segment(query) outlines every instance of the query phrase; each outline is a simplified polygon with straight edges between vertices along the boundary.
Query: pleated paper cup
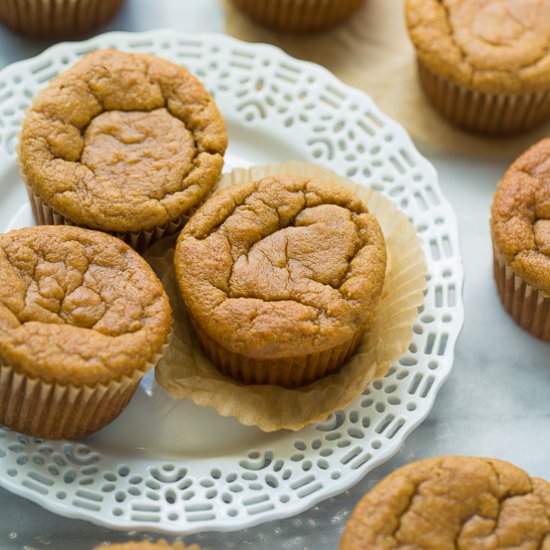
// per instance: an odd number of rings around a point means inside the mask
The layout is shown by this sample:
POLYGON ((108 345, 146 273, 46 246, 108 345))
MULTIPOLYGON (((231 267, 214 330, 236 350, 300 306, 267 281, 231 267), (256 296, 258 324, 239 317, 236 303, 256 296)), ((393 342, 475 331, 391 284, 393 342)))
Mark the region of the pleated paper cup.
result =
POLYGON ((546 295, 540 290, 527 283, 522 277, 518 276, 506 262, 504 256, 499 253, 497 249, 493 247, 493 266, 496 285, 503 307, 521 327, 535 336, 550 343, 550 296, 546 295))
MULTIPOLYGON (((179 232, 189 218, 189 214, 179 216, 176 220, 149 229, 133 232, 106 232, 121 239, 137 251, 143 251, 157 241, 163 238, 179 232)), ((28 182, 22 169, 20 171, 22 179, 25 183, 31 206, 34 217, 38 225, 77 225, 47 204, 34 190, 28 182)))
POLYGON ((131 376, 125 376, 120 379, 92 386, 78 386, 45 381, 38 378, 33 378, 0 360, 0 424, 29 436, 47 439, 75 439, 94 433, 115 420, 128 404, 144 375, 155 366, 168 348, 171 335, 169 334, 167 341, 159 352, 141 368, 134 371, 131 376))
POLYGON ((13 30, 36 38, 57 39, 74 38, 85 34, 99 27, 111 19, 123 4, 124 0, 0 0, 0 22, 13 30))
MULTIPOLYGON (((411 222, 392 202, 375 192, 312 164, 290 162, 282 164, 257 167, 247 170, 238 169, 223 178, 220 187, 252 181, 274 174, 290 174, 322 178, 347 187, 366 203, 371 213, 377 218, 385 237, 388 257, 386 275, 382 295, 371 324, 361 337, 357 348, 340 369, 307 385, 292 390, 267 383, 246 385, 225 375, 205 354, 190 321, 180 296, 172 266, 174 241, 158 243, 148 251, 147 258, 157 271, 165 274, 163 281, 174 310, 175 328, 172 345, 155 370, 156 381, 175 398, 190 398, 197 404, 214 408, 220 415, 236 417, 243 425, 254 425, 267 432, 283 429, 299 430, 306 425, 323 420, 331 413, 345 407, 361 394, 370 382, 383 376, 391 364, 406 352, 412 336, 412 328, 423 300, 427 271, 420 241, 411 222)), ((209 342, 203 342, 204 347, 208 349, 209 342)))
POLYGON ((423 89, 432 105, 445 117, 454 124, 470 131, 486 134, 497 135, 510 135, 529 130, 541 124, 550 117, 550 89, 536 93, 516 94, 491 94, 455 84, 449 80, 438 75, 429 69, 422 61, 418 60, 419 79, 423 89))
POLYGON ((365 0, 232 0, 233 4, 257 22, 263 25, 280 31, 299 32, 308 32, 319 31, 337 25, 349 17, 363 4, 365 0))

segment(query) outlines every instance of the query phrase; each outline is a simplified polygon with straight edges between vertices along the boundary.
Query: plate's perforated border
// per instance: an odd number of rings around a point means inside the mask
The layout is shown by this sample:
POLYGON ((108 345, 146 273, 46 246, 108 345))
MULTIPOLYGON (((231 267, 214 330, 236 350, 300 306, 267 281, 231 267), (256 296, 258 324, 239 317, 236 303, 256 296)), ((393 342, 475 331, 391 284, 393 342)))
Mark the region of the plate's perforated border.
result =
POLYGON ((434 168, 418 153, 402 128, 382 115, 368 96, 343 84, 322 67, 292 59, 273 46, 246 44, 221 35, 189 35, 166 30, 145 33, 109 33, 81 43, 58 44, 37 57, 7 67, 0 74, 0 160, 14 161, 16 140, 25 109, 40 88, 84 54, 96 48, 111 47, 160 55, 183 65, 200 77, 217 101, 224 116, 237 121, 242 131, 268 128, 274 138, 292 144, 300 156, 319 163, 385 194, 409 216, 421 236, 429 270, 428 288, 408 353, 392 366, 385 378, 374 382, 348 409, 332 415, 327 421, 287 436, 275 449, 243 449, 240 458, 224 457, 186 464, 185 460, 167 462, 114 457, 75 442, 51 442, 32 439, 0 428, 0 485, 35 501, 55 512, 114 528, 178 533, 237 529, 300 512, 319 501, 346 489, 396 451, 406 436, 429 412, 437 391, 451 369, 455 342, 463 322, 462 289, 463 275, 454 213, 441 193, 434 168))

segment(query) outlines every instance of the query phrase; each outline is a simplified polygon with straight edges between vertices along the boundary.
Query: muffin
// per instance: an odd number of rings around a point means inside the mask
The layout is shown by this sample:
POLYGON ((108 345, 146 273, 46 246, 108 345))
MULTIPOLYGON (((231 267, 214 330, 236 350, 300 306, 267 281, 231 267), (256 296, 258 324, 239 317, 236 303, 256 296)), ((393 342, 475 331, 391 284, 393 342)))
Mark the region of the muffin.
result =
POLYGON ((509 463, 494 459, 471 457, 438 457, 415 462, 398 469, 378 483, 358 504, 347 524, 340 542, 339 550, 375 549, 412 549, 437 550, 458 548, 470 550, 524 548, 547 548, 550 537, 550 484, 542 479, 530 478, 527 473, 509 463))
POLYGON ((456 125, 475 132, 503 135, 524 131, 550 118, 550 0, 517 0, 506 2, 499 0, 406 0, 406 14, 409 32, 417 54, 420 82, 429 100, 438 111, 456 125))
POLYGON ((190 212, 210 191, 221 173, 227 137, 223 120, 213 100, 198 81, 186 69, 162 59, 143 54, 132 54, 111 50, 98 50, 84 57, 69 70, 53 80, 39 93, 25 117, 20 138, 19 155, 22 176, 27 185, 34 214, 39 224, 72 224, 115 234, 136 248, 142 248, 157 239, 180 229, 190 212))
POLYGON ((120 8, 124 0, 66 0, 61 2, 57 0, 2 0, 0 4, 0 22, 15 31, 38 38, 58 40, 68 38, 74 38, 85 34, 101 26, 111 19, 120 8))
POLYGON ((494 274, 497 287, 503 306, 519 325, 539 338, 550 342, 550 139, 544 139, 529 149, 514 162, 506 172, 495 193, 491 210, 491 230, 494 258, 494 274))
POLYGON ((157 362, 167 342, 171 323, 171 312, 168 300, 161 283, 145 260, 121 240, 103 233, 70 226, 39 226, 0 234, 0 424, 31 436, 55 439, 80 437, 98 430, 116 418, 128 403, 144 374, 157 362))
POLYGON ((237 7, 257 22, 268 27, 281 31, 300 32, 306 32, 319 31, 337 25, 352 15, 363 4, 365 0, 232 0, 237 7))
POLYGON ((132 541, 125 543, 98 546, 92 550, 102 550, 106 549, 113 550, 200 550, 199 546, 195 544, 188 546, 180 542, 176 542, 172 544, 162 540, 156 542, 146 541, 132 541))
POLYGON ((383 286, 386 262, 385 242, 380 227, 365 205, 344 187, 320 179, 287 175, 277 175, 219 190, 192 217, 178 238, 174 256, 176 278, 190 319, 207 355, 223 373, 247 384, 272 384, 292 388, 308 384, 338 369, 355 350, 365 329, 371 320, 383 286))

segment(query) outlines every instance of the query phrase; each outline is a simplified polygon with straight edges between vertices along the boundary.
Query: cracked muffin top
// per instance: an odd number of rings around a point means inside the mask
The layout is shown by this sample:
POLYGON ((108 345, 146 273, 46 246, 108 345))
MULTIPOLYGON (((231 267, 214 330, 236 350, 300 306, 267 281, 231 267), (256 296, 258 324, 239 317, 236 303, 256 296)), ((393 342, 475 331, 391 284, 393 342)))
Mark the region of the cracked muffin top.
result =
POLYGON ((421 61, 436 73, 460 85, 474 88, 487 93, 531 93, 546 89, 550 86, 550 0, 407 0, 407 21, 410 35, 421 61))
POLYGON ((104 383, 130 375, 137 369, 141 369, 159 353, 166 341, 170 329, 171 313, 167 297, 160 282, 149 265, 133 250, 120 240, 104 233, 68 226, 39 226, 0 234, 0 362, 28 375, 45 381, 78 386, 104 383))
POLYGON ((532 285, 550 295, 550 137, 534 145, 516 160, 508 169, 498 187, 493 199, 491 225, 494 243, 514 272, 532 285))
POLYGON ((318 179, 281 175, 268 177, 255 182, 228 187, 216 193, 195 213, 178 238, 174 259, 177 279, 190 316, 207 334, 228 351, 259 359, 305 355, 331 348, 348 340, 371 319, 382 289, 386 262, 385 242, 380 227, 365 205, 344 187, 318 179))
POLYGON ((378 483, 357 505, 346 527, 340 543, 340 550, 367 548, 386 550, 402 548, 432 550, 458 549, 471 550, 516 548, 533 549, 550 549, 550 484, 543 480, 529 477, 527 473, 508 463, 494 459, 471 457, 437 457, 415 462, 398 469, 378 483))
POLYGON ((184 68, 151 55, 126 53, 114 50, 97 50, 85 56, 70 69, 53 80, 38 94, 24 119, 19 150, 19 159, 24 177, 43 201, 76 224, 112 232, 124 232, 146 230, 175 220, 194 206, 210 191, 221 173, 227 137, 223 120, 214 102, 199 81, 184 68))

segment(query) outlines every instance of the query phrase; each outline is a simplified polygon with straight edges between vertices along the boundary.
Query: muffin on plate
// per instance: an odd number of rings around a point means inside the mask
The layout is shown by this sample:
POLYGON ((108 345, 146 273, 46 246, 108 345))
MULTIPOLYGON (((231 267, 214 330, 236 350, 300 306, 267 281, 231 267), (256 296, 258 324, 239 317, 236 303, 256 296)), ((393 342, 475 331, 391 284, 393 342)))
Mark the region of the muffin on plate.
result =
POLYGON ((386 254, 384 239, 380 227, 365 205, 346 188, 320 179, 287 175, 279 175, 219 190, 192 217, 178 238, 174 258, 177 281, 191 321, 206 353, 222 372, 247 384, 273 384, 293 388, 308 384, 338 369, 355 350, 379 300, 385 276, 386 254))
POLYGON ((0 424, 31 436, 56 439, 80 437, 98 430, 116 418, 128 403, 144 374, 157 363, 168 340, 171 323, 171 311, 164 288, 146 261, 121 240, 101 232, 66 226, 39 226, 0 234, 0 424))
POLYGON ((74 38, 85 34, 101 26, 114 16, 125 0, 2 0, 0 4, 0 22, 15 31, 37 38, 61 40, 67 38, 74 38))
POLYGON ((457 548, 470 550, 524 548, 548 548, 547 543, 550 532, 550 484, 542 479, 532 478, 525 472, 509 463, 495 459, 451 456, 425 459, 399 468, 381 481, 358 503, 347 524, 340 542, 339 550, 376 549, 410 549, 437 550, 457 548))
POLYGON ((227 136, 223 120, 213 100, 198 80, 182 67, 151 55, 126 53, 113 50, 98 50, 87 55, 66 72, 53 80, 39 93, 25 117, 20 138, 19 155, 22 176, 27 185, 34 214, 39 224, 72 224, 115 234, 136 248, 144 247, 157 239, 180 229, 188 215, 213 187, 221 172, 227 136))
POLYGON ((257 22, 268 27, 281 31, 302 32, 320 31, 339 24, 351 16, 363 4, 365 0, 232 0, 233 4, 257 22))
POLYGON ((514 162, 506 172, 495 193, 491 210, 491 229, 494 257, 494 274, 497 287, 503 306, 519 325, 536 336, 546 341, 550 341, 550 138, 541 141, 529 149, 514 162))
POLYGON ((416 50, 421 84, 428 98, 435 108, 452 122, 468 130, 484 133, 503 135, 523 131, 542 123, 550 117, 550 0, 513 0, 505 2, 498 0, 406 0, 406 15, 410 36, 416 50))

